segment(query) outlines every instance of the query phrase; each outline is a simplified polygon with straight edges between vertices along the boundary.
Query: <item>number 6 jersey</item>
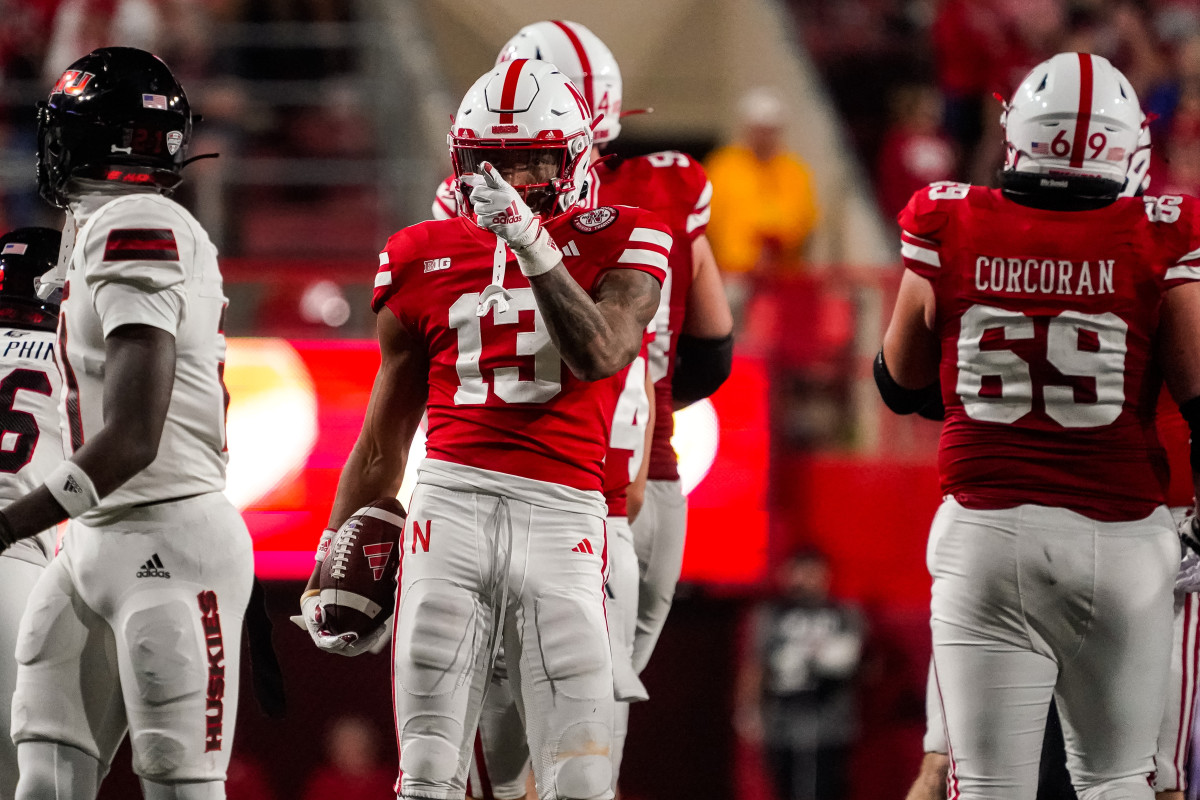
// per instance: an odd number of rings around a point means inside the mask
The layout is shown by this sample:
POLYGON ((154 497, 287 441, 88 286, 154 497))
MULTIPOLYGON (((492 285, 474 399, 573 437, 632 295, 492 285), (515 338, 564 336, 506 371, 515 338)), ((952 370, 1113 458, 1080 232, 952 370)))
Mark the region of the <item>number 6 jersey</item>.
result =
POLYGON ((1192 197, 1124 198, 1097 210, 1067 212, 1032 209, 1007 200, 998 190, 942 182, 916 193, 899 216, 904 266, 932 282, 937 306, 935 332, 941 343, 940 381, 946 414, 938 452, 942 490, 968 508, 997 509, 1028 503, 1067 508, 1099 521, 1142 519, 1163 502, 1167 471, 1165 455, 1155 432, 1155 405, 1162 382, 1153 351, 1163 292, 1181 283, 1200 280, 1200 220, 1192 197))
MULTIPOLYGON (((577 491, 600 493, 613 410, 623 383, 615 377, 590 383, 574 377, 554 347, 528 284, 507 247, 499 251, 497 237, 464 217, 418 223, 393 235, 381 255, 372 306, 377 312, 386 306, 425 348, 429 363, 427 457, 438 461, 563 486, 577 491), (492 280, 496 258, 504 262, 503 284, 508 294, 508 310, 481 307, 481 295, 492 280)), ((632 207, 609 206, 586 211, 574 211, 551 219, 544 225, 562 252, 564 265, 585 292, 591 293, 608 270, 620 268, 647 272, 662 284, 672 241, 668 227, 651 212, 632 207)))

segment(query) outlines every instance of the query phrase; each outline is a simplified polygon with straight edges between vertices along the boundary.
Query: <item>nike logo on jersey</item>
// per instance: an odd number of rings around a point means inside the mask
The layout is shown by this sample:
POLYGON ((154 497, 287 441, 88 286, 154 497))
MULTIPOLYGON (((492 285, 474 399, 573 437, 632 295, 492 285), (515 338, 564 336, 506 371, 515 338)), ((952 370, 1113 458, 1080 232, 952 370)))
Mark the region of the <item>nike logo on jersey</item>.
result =
POLYGON ((562 249, 563 256, 579 256, 580 254, 576 244, 572 239, 562 249))
POLYGON ((158 554, 155 554, 143 564, 135 575, 136 578, 161 578, 168 579, 172 576, 166 570, 162 561, 158 554))
POLYGON ((424 272, 427 273, 449 269, 451 265, 451 259, 447 257, 443 258, 424 260, 424 272))
POLYGON ((588 554, 594 554, 594 551, 588 539, 583 539, 575 546, 571 548, 571 552, 574 552, 588 554))

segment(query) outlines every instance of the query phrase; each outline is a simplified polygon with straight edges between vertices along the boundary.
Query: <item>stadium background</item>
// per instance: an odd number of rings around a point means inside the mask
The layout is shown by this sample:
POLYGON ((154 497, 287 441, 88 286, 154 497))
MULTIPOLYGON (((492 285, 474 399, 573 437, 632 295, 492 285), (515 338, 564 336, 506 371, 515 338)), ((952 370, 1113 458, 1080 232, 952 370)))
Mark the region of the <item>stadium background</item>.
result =
MULTIPOLYGON (((289 622, 344 457, 355 437, 377 360, 367 299, 378 251, 390 232, 426 217, 435 187, 449 170, 444 133, 460 96, 520 25, 563 17, 585 23, 608 44, 622 67, 625 109, 654 109, 626 120, 616 151, 632 155, 671 147, 700 158, 736 133, 738 100, 755 86, 772 86, 785 101, 785 142, 812 168, 821 215, 803 266, 759 283, 739 337, 734 376, 711 401, 681 421, 685 465, 694 485, 684 577, 669 624, 645 678, 654 699, 634 707, 622 781, 626 798, 769 798, 758 754, 738 741, 731 723, 733 685, 749 604, 769 590, 770 565, 798 544, 816 544, 831 556, 837 594, 863 606, 871 629, 859 686, 861 733, 855 754, 852 798, 901 798, 919 760, 929 640, 925 532, 937 502, 935 424, 887 415, 877 398, 869 371, 899 274, 894 224, 895 162, 915 96, 934 100, 956 178, 988 182, 998 159, 991 91, 1009 92, 1023 69, 1054 50, 1078 48, 1107 54, 1132 77, 1155 122, 1158 182, 1194 191, 1189 147, 1200 153, 1195 59, 1200 3, 1092 0, 619 0, 490 4, 453 0, 0 0, 0 228, 60 222, 34 191, 34 106, 68 62, 97 46, 128 43, 158 52, 173 67, 201 114, 191 153, 221 152, 221 158, 189 166, 180 199, 195 211, 221 249, 230 305, 230 490, 252 527, 290 694, 290 715, 282 722, 265 721, 244 691, 235 752, 240 768, 260 776, 259 789, 230 798, 301 797, 331 722, 350 713, 366 718, 382 736, 382 761, 390 766, 391 706, 386 657, 323 658, 289 622)), ((137 796, 125 762, 118 762, 101 797, 137 796)))

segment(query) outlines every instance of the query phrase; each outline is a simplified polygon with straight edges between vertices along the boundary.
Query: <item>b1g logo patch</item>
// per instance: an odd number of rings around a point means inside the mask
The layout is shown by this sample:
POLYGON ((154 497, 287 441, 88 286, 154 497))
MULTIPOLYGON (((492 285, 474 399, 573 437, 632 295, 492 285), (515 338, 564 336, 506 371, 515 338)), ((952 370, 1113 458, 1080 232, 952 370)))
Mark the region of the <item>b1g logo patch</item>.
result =
POLYGON ((610 226, 618 219, 618 210, 612 207, 600 207, 576 216, 571 220, 571 224, 574 228, 582 233, 595 233, 610 226))

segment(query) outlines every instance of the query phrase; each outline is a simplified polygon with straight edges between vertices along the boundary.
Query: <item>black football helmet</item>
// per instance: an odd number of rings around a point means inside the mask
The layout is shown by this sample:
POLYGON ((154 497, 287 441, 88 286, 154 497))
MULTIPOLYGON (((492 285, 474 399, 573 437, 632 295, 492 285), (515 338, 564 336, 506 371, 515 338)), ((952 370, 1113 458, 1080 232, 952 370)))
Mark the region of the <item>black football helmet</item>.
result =
POLYGON ((27 227, 13 230, 0 238, 0 325, 55 330, 62 290, 55 291, 47 300, 40 299, 36 292, 37 279, 57 265, 61 236, 58 230, 40 227, 27 227))
POLYGON ((46 101, 38 106, 38 183, 40 195, 58 207, 66 207, 69 181, 82 178, 131 185, 145 185, 169 192, 179 184, 192 132, 192 113, 183 88, 163 61, 146 51, 124 47, 104 47, 77 60, 61 75, 46 101))

